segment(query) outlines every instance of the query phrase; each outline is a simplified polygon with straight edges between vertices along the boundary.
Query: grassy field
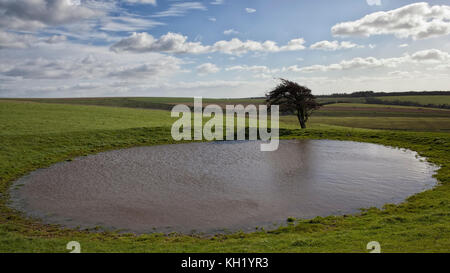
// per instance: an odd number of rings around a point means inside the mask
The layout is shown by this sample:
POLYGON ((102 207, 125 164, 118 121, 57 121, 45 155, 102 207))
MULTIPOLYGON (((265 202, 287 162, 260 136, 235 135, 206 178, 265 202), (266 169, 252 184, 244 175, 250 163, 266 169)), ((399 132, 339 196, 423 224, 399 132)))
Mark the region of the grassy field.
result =
POLYGON ((361 97, 318 97, 318 99, 317 99, 319 103, 365 103, 365 98, 361 97))
MULTIPOLYGON (((49 103, 66 104, 94 105, 101 106, 128 107, 126 108, 130 108, 157 109, 170 110, 174 105, 182 103, 182 104, 193 105, 193 98, 173 97, 118 97, 114 98, 59 98, 37 99, 15 99, 13 100, 25 101, 49 103)), ((251 99, 247 98, 239 99, 208 99, 207 98, 203 99, 203 104, 217 104, 221 105, 228 104, 239 104, 237 103, 248 104, 250 103, 255 104, 265 103, 263 99, 251 99)))
POLYGON ((238 233, 205 237, 200 235, 158 234, 135 235, 95 230, 74 230, 44 224, 35 219, 26 218, 8 207, 8 188, 14 180, 34 170, 76 157, 114 149, 144 145, 152 145, 174 143, 170 135, 170 127, 173 120, 168 111, 95 106, 40 103, 21 101, 0 100, 0 252, 68 252, 65 248, 68 241, 76 240, 81 243, 83 252, 327 252, 366 252, 365 245, 370 241, 380 241, 382 252, 450 252, 450 134, 444 131, 449 129, 450 118, 441 112, 422 117, 417 115, 418 108, 403 108, 394 110, 378 106, 361 110, 361 105, 330 105, 322 109, 336 114, 313 116, 307 130, 299 130, 295 118, 291 116, 283 116, 280 121, 282 138, 300 138, 350 140, 376 143, 415 150, 430 161, 441 166, 436 176, 440 182, 435 188, 415 195, 399 205, 387 205, 382 209, 371 208, 354 215, 319 217, 308 220, 298 219, 274 230, 257 230, 253 233, 238 233), (368 112, 376 112, 375 108, 382 108, 392 115, 401 112, 403 116, 364 116, 368 112), (340 106, 346 114, 338 117, 340 106), (360 128, 380 128, 393 130, 377 130, 360 128))

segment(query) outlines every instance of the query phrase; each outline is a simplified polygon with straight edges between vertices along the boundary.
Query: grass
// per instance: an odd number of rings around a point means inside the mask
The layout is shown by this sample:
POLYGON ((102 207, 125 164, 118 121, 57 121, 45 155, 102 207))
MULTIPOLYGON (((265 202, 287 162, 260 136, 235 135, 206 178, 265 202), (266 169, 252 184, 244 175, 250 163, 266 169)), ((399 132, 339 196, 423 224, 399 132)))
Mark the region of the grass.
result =
MULTIPOLYGON (((342 117, 336 117, 327 124, 322 123, 333 117, 313 117, 308 130, 298 130, 292 117, 282 117, 282 138, 350 140, 376 143, 415 150, 432 162, 441 166, 436 176, 441 183, 433 189, 414 195, 400 205, 387 205, 382 209, 371 208, 354 215, 322 217, 306 220, 290 218, 286 226, 268 231, 259 229, 252 233, 237 233, 206 237, 175 234, 153 234, 139 235, 97 231, 65 229, 54 225, 46 225, 35 219, 25 218, 18 212, 8 208, 8 188, 14 180, 36 169, 76 157, 114 149, 144 145, 152 145, 174 143, 170 136, 171 119, 168 111, 104 107, 1 101, 0 110, 0 252, 68 252, 65 248, 67 242, 74 240, 81 242, 82 252, 367 252, 365 246, 370 241, 380 241, 382 252, 450 252, 450 134, 440 132, 413 132, 397 130, 377 130, 343 127, 338 124, 342 117)), ((362 118, 360 126, 366 123, 376 123, 376 119, 369 119, 365 117, 348 117, 353 119, 349 125, 355 126, 355 118, 362 118)), ((427 130, 433 130, 432 120, 437 118, 431 118, 427 130)))
POLYGON ((443 104, 445 104, 450 105, 450 96, 446 95, 429 95, 427 96, 423 95, 420 95, 416 96, 388 96, 376 97, 379 99, 386 101, 404 101, 413 102, 425 105, 430 104, 438 105, 443 104))
MULTIPOLYGON (((193 104, 193 98, 175 97, 109 97, 105 98, 58 98, 18 99, 11 99, 9 100, 25 101, 46 103, 69 104, 86 105, 107 106, 122 107, 133 108, 154 109, 169 110, 176 104, 193 104)), ((202 100, 204 104, 236 104, 240 103, 245 104, 251 103, 256 104, 264 103, 264 99, 252 99, 248 98, 238 99, 208 99, 206 98, 202 100)))
POLYGON ((393 130, 424 131, 433 131, 450 132, 450 118, 428 117, 356 117, 327 117, 313 116, 311 119, 311 123, 335 125, 354 128, 378 129, 393 130))
POLYGON ((170 126, 175 119, 172 119, 169 112, 161 110, 154 110, 132 109, 107 107, 53 104, 46 104, 30 102, 4 101, 0 101, 0 115, 1 119, 0 128, 0 135, 23 135, 66 132, 83 131, 107 129, 120 129, 142 127, 170 126))
POLYGON ((317 99, 319 103, 365 103, 365 101, 366 101, 364 97, 318 97, 317 99))

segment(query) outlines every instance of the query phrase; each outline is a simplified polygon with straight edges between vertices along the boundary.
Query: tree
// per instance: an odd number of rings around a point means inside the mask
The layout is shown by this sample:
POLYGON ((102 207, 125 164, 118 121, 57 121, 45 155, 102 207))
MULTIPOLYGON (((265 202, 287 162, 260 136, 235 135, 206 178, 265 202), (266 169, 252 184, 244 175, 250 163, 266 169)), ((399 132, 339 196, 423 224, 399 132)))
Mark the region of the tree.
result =
POLYGON ((298 118, 301 128, 306 128, 306 123, 314 110, 318 109, 320 106, 316 101, 314 95, 312 95, 311 90, 294 82, 280 78, 281 83, 276 86, 273 90, 266 94, 266 102, 268 106, 273 105, 279 105, 281 112, 288 112, 296 114, 298 118))

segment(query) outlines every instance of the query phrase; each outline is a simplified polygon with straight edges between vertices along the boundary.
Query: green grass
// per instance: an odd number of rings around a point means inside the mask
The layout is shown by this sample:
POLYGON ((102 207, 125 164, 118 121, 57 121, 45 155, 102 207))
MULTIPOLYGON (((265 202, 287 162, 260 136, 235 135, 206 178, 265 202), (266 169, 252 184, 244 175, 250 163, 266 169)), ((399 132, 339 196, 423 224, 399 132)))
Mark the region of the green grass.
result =
POLYGON ((404 101, 413 102, 425 105, 430 104, 438 105, 443 104, 445 104, 450 105, 450 96, 446 95, 419 95, 417 96, 388 96, 376 97, 376 98, 387 101, 404 101))
POLYGON ((335 125, 354 128, 378 129, 393 130, 423 131, 431 131, 450 132, 450 118, 430 117, 330 117, 312 116, 310 123, 313 124, 322 124, 335 125))
MULTIPOLYGON (((337 126, 342 117, 337 117, 327 125, 322 123, 326 117, 313 117, 308 130, 299 130, 291 117, 283 117, 281 124, 285 129, 281 130, 282 138, 301 138, 349 140, 375 143, 411 149, 417 151, 431 162, 441 166, 436 176, 441 183, 435 188, 415 195, 400 205, 386 205, 383 210, 372 208, 355 215, 320 217, 309 220, 291 220, 283 227, 273 230, 257 230, 253 233, 238 233, 205 237, 174 234, 152 234, 140 235, 65 229, 57 226, 40 223, 38 219, 30 219, 7 207, 9 187, 14 180, 36 169, 75 157, 126 147, 174 143, 170 136, 171 119, 168 111, 146 110, 121 108, 0 101, 0 252, 68 252, 65 248, 68 241, 75 240, 81 242, 82 252, 368 252, 365 248, 368 241, 380 241, 382 252, 450 252, 450 137, 449 133, 359 129, 337 126)), ((362 123, 376 123, 376 119, 366 120, 362 123)), ((364 117, 351 117, 353 121, 349 125, 354 126, 355 119, 364 117)))
MULTIPOLYGON (((322 106, 322 109, 339 107, 340 108, 361 108, 359 107, 366 108, 383 108, 396 110, 399 109, 406 111, 421 110, 429 110, 429 108, 425 108, 416 106, 412 106, 392 105, 374 104, 358 103, 337 103, 333 104, 329 104, 322 106)), ((437 108, 433 108, 430 110, 437 111, 438 111, 450 113, 450 110, 443 109, 437 108)))
MULTIPOLYGON (((102 98, 58 98, 16 99, 10 99, 8 100, 27 101, 45 103, 70 104, 85 105, 108 106, 132 108, 153 109, 169 110, 176 104, 193 104, 193 98, 173 97, 104 97, 102 98)), ((265 101, 262 99, 252 99, 248 98, 238 99, 210 99, 206 98, 202 100, 204 104, 250 104, 248 103, 259 104, 265 101)))
POLYGON ((365 98, 363 97, 318 97, 317 100, 320 103, 365 103, 365 98))
POLYGON ((106 129, 120 129, 142 127, 170 126, 175 119, 171 119, 169 111, 118 108, 90 106, 52 104, 46 104, 30 102, 0 101, 0 135, 16 135, 50 133, 97 130, 106 129))

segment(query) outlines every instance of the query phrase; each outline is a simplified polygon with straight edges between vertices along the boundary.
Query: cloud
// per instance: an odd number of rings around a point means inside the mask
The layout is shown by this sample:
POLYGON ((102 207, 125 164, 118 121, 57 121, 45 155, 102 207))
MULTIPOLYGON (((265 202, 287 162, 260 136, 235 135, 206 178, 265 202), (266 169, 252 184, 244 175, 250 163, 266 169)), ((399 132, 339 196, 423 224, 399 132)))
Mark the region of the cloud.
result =
POLYGON ((216 22, 218 20, 214 17, 209 17, 208 20, 212 22, 216 22))
POLYGON ((46 43, 42 37, 39 41, 35 42, 26 50, 8 50, 2 53, 0 65, 0 96, 18 97, 16 96, 29 97, 43 96, 50 97, 99 96, 125 96, 131 94, 142 96, 154 95, 164 96, 165 92, 158 89, 151 90, 152 86, 159 86, 172 80, 177 82, 176 77, 183 77, 185 70, 181 67, 186 63, 177 57, 156 53, 147 53, 144 59, 141 55, 133 54, 117 54, 111 51, 105 46, 79 44, 69 40, 52 44, 46 43))
POLYGON ((401 44, 397 47, 402 48, 404 48, 409 46, 409 44, 401 44))
POLYGON ((157 1, 155 0, 125 0, 125 2, 131 3, 146 4, 150 4, 155 6, 157 5, 157 1))
POLYGON ((44 40, 45 42, 50 44, 54 44, 66 41, 67 39, 67 37, 63 35, 54 35, 45 39, 44 40))
POLYGON ((101 24, 100 29, 104 31, 119 32, 128 32, 142 30, 152 28, 158 26, 165 25, 164 23, 155 21, 147 18, 146 19, 138 18, 131 16, 122 15, 119 17, 114 17, 108 16, 101 19, 101 24))
POLYGON ((170 32, 157 39, 147 33, 133 33, 130 37, 123 39, 112 46, 111 50, 115 52, 124 52, 124 51, 141 53, 146 52, 161 52, 181 54, 184 53, 196 54, 218 52, 233 55, 241 55, 251 51, 252 52, 269 52, 292 51, 296 51, 305 49, 304 43, 306 42, 301 38, 291 40, 285 45, 280 47, 273 41, 258 42, 250 40, 244 41, 234 38, 228 41, 224 40, 219 41, 211 45, 203 45, 199 42, 187 42, 187 36, 170 32))
POLYGON ((411 73, 408 71, 404 71, 396 70, 398 71, 393 71, 388 73, 388 75, 395 76, 403 78, 407 77, 411 77, 411 73))
POLYGON ((366 0, 367 4, 371 6, 376 5, 376 6, 380 6, 382 4, 381 0, 366 0))
POLYGON ((94 10, 82 5, 74 5, 71 1, 65 0, 0 0, 0 28, 27 30, 31 30, 45 27, 72 23, 102 14, 100 11, 94 10))
POLYGON ((365 58, 358 57, 350 60, 345 60, 339 63, 328 65, 315 65, 304 67, 298 69, 295 67, 291 67, 291 71, 308 72, 325 72, 337 70, 364 69, 368 68, 389 67, 395 67, 404 60, 398 58, 386 59, 378 59, 373 57, 369 57, 365 58))
POLYGON ((211 52, 219 52, 232 55, 240 55, 244 54, 248 52, 269 52, 292 51, 302 50, 305 48, 303 44, 305 42, 303 38, 298 39, 294 39, 288 42, 287 45, 279 47, 275 42, 270 40, 263 42, 251 41, 253 40, 242 41, 236 38, 226 41, 224 40, 216 42, 211 48, 211 52))
POLYGON ((258 65, 252 66, 242 65, 238 65, 236 66, 232 66, 225 69, 227 71, 247 71, 255 73, 274 73, 280 71, 277 69, 271 69, 266 66, 256 66, 258 65))
POLYGON ((26 48, 30 46, 31 44, 37 40, 34 36, 26 34, 18 34, 9 32, 5 32, 0 30, 0 49, 11 48, 26 48))
POLYGON ((436 49, 427 49, 429 50, 425 50, 419 51, 411 55, 411 59, 415 61, 422 62, 424 61, 429 62, 440 62, 450 60, 450 54, 446 52, 436 49))
POLYGON ((3 75, 11 77, 16 77, 24 79, 59 79, 63 80, 76 79, 87 79, 93 76, 89 74, 95 71, 95 77, 108 78, 108 77, 129 78, 137 78, 142 79, 150 77, 167 75, 172 74, 176 71, 179 71, 179 63, 171 60, 162 60, 158 62, 147 63, 139 65, 121 66, 110 68, 97 63, 87 65, 86 63, 82 64, 79 62, 71 62, 68 60, 58 61, 43 59, 40 58, 22 63, 2 73, 3 75))
POLYGON ((236 38, 226 41, 224 40, 216 42, 212 47, 212 51, 215 52, 217 51, 223 53, 233 55, 240 55, 244 54, 248 52, 271 52, 292 51, 296 51, 305 49, 304 45, 305 41, 301 38, 291 40, 284 46, 279 47, 275 42, 270 40, 263 42, 251 41, 253 40, 242 41, 236 38))
POLYGON ((450 6, 446 5, 439 5, 431 6, 425 2, 421 2, 404 6, 400 8, 388 11, 382 11, 369 14, 358 20, 340 23, 333 26, 331 30, 333 35, 338 36, 365 36, 367 37, 375 35, 392 34, 399 38, 406 38, 411 37, 415 40, 447 35, 450 34, 450 6))
POLYGON ((209 3, 212 5, 220 5, 224 4, 225 1, 223 0, 215 0, 209 3))
POLYGON ((290 40, 286 46, 282 46, 278 51, 296 51, 305 49, 304 42, 305 44, 305 40, 302 38, 298 38, 296 39, 290 40))
POLYGON ((169 32, 158 39, 156 39, 151 35, 145 33, 134 33, 129 37, 122 40, 112 46, 111 50, 115 52, 129 51, 132 52, 156 52, 179 53, 191 53, 195 54, 208 52, 209 48, 204 46, 199 42, 187 42, 187 36, 182 36, 184 35, 169 32))
POLYGON ((50 79, 55 80, 51 85, 64 83, 64 81, 72 81, 89 80, 98 83, 104 82, 113 78, 127 79, 130 78, 136 81, 144 81, 150 77, 158 77, 158 79, 181 71, 182 60, 175 57, 154 53, 149 54, 145 59, 138 56, 120 56, 109 51, 104 47, 79 45, 65 41, 60 44, 55 44, 41 43, 41 47, 34 47, 29 49, 29 56, 41 56, 27 58, 17 59, 14 55, 10 57, 6 56, 2 60, 3 67, 0 70, 0 76, 7 77, 20 83, 21 81, 28 80, 50 79), (71 54, 67 55, 68 50, 71 54))
POLYGON ((341 49, 361 48, 365 46, 358 45, 351 42, 345 41, 339 42, 335 40, 336 41, 329 41, 325 40, 323 41, 317 42, 311 45, 310 49, 322 50, 329 51, 335 51, 341 49))
POLYGON ((5 32, 0 30, 0 49, 5 49, 9 48, 22 49, 28 48, 34 46, 38 46, 42 42, 49 44, 55 44, 63 42, 67 40, 67 37, 63 35, 53 35, 49 37, 43 37, 39 38, 33 35, 27 34, 20 34, 12 32, 5 32))
POLYGON ((338 63, 327 65, 315 65, 303 67, 293 66, 287 68, 288 71, 299 72, 319 72, 338 71, 356 69, 383 68, 395 68, 403 64, 414 63, 418 64, 435 63, 445 63, 450 62, 450 54, 446 52, 436 49, 429 49, 416 52, 413 54, 406 54, 402 57, 390 58, 384 58, 378 59, 374 57, 369 57, 363 58, 359 57, 349 60, 345 60, 338 63))
POLYGON ((220 71, 220 70, 215 64, 209 63, 205 63, 196 67, 197 72, 199 75, 203 75, 216 73, 220 71))
POLYGON ((172 74, 176 71, 180 71, 179 61, 175 59, 166 58, 158 62, 147 63, 135 66, 130 66, 120 67, 117 71, 109 72, 108 76, 121 78, 124 79, 136 78, 141 79, 150 78, 158 76, 158 77, 165 76, 172 74))
POLYGON ((227 29, 229 30, 225 30, 223 33, 226 35, 234 35, 239 34, 239 32, 233 29, 227 29))
POLYGON ((36 58, 38 59, 28 60, 14 65, 14 67, 3 72, 2 74, 6 76, 13 77, 18 77, 24 79, 65 79, 74 77, 78 75, 78 76, 83 72, 75 68, 75 63, 72 63, 61 60, 53 61, 55 60, 49 60, 42 58, 36 58))
POLYGON ((212 51, 218 51, 226 54, 235 55, 241 55, 246 53, 250 51, 271 52, 275 51, 279 51, 279 49, 275 42, 271 41, 266 41, 262 43, 255 41, 250 40, 242 41, 236 38, 234 38, 228 41, 224 40, 216 42, 212 47, 212 51))
POLYGON ((256 9, 250 8, 245 8, 245 11, 248 13, 252 13, 256 12, 256 9))
POLYGON ((159 12, 154 15, 151 16, 154 17, 174 17, 181 16, 185 15, 188 11, 193 10, 200 10, 204 11, 208 9, 201 3, 199 2, 184 2, 182 3, 175 3, 170 6, 167 10, 159 12))

